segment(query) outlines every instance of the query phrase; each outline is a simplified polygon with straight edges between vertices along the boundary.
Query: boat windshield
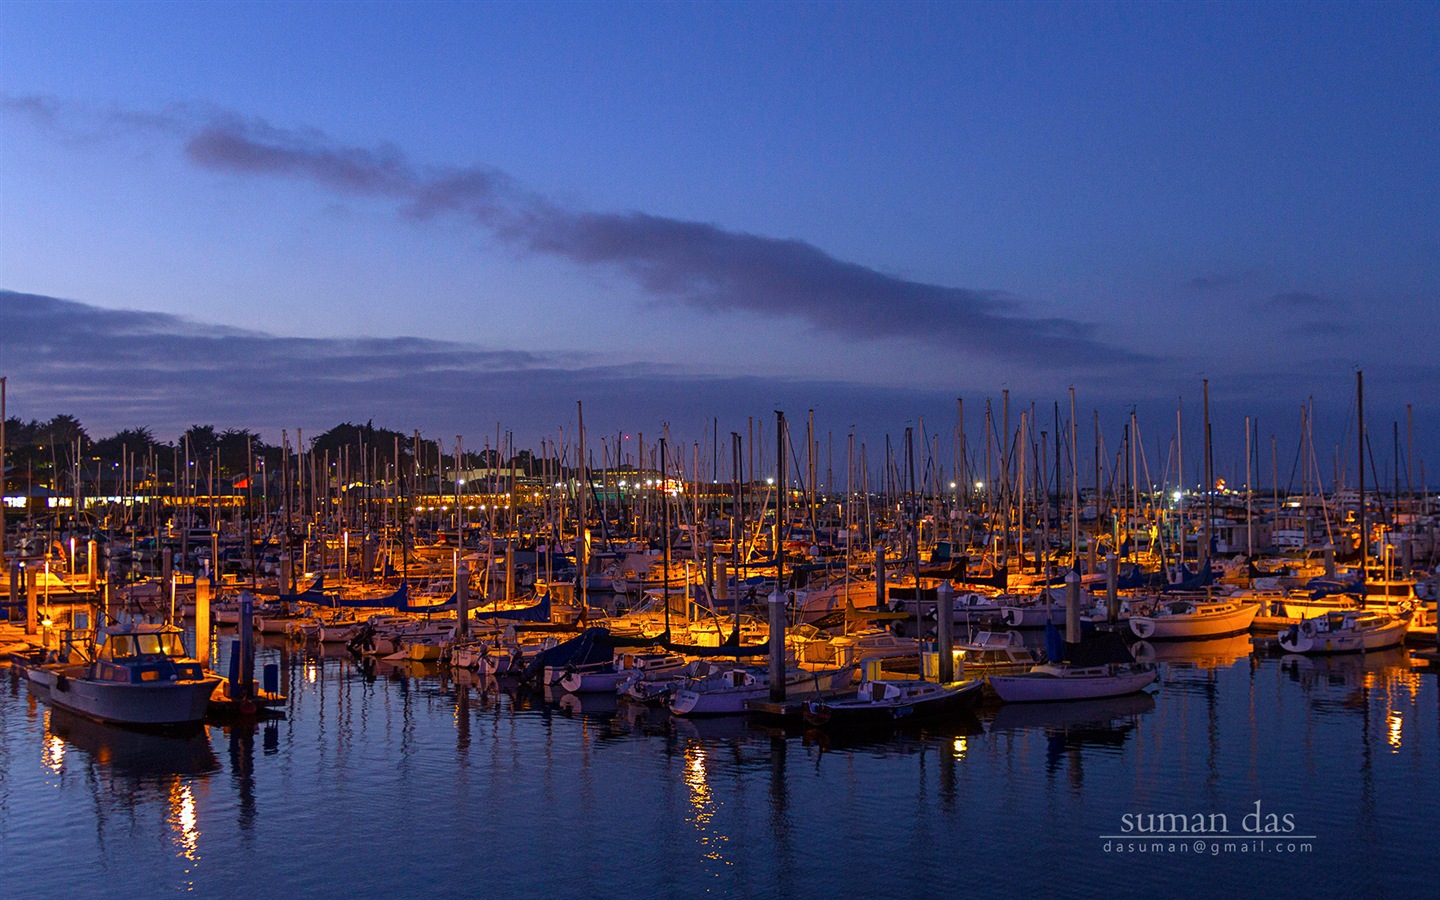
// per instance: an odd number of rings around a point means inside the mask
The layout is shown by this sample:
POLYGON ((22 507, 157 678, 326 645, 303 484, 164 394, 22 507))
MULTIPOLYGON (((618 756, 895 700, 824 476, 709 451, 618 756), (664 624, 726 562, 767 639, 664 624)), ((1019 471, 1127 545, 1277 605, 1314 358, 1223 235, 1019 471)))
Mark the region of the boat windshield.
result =
POLYGON ((106 656, 115 659, 139 655, 162 655, 174 657, 182 657, 186 655, 179 633, 166 632, 161 633, 126 634, 111 635, 106 644, 106 656))

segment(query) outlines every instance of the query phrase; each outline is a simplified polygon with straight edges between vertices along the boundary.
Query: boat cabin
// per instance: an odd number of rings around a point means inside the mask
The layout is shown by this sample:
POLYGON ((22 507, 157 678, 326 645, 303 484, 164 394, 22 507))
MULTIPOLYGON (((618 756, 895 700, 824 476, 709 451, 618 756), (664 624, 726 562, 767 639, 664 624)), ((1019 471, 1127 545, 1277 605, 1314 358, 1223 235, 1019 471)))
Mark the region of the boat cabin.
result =
POLYGON ((92 677, 99 680, 127 683, 163 682, 183 680, 198 680, 204 677, 203 666, 189 656, 183 644, 181 630, 174 626, 142 624, 117 626, 104 630, 105 641, 99 646, 98 657, 92 668, 92 677))

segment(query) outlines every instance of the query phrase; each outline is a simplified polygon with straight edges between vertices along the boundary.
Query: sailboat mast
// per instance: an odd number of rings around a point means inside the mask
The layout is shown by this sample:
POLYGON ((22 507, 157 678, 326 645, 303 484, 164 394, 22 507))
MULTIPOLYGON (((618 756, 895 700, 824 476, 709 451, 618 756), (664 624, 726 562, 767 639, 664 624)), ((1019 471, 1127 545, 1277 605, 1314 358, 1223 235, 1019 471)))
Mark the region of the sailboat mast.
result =
POLYGON ((1367 579, 1368 547, 1365 494, 1366 490, 1365 473, 1365 453, 1366 433, 1363 409, 1363 371, 1357 369, 1357 433, 1359 482, 1358 513, 1360 561, 1360 579, 1362 603, 1364 595, 1364 585, 1367 579))

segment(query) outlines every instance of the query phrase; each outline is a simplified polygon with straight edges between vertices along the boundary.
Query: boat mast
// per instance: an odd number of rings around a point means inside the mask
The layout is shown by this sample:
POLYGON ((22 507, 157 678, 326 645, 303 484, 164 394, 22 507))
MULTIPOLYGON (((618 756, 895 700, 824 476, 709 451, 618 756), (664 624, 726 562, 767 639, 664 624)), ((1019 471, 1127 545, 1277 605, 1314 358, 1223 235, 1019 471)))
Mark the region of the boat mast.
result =
POLYGON ((1358 511, 1360 562, 1360 589, 1361 605, 1364 605, 1365 592, 1364 587, 1367 579, 1368 547, 1365 496, 1366 487, 1365 478, 1365 450, 1366 434, 1363 410, 1363 371, 1357 369, 1357 435, 1359 474, 1358 486, 1359 488, 1358 511))

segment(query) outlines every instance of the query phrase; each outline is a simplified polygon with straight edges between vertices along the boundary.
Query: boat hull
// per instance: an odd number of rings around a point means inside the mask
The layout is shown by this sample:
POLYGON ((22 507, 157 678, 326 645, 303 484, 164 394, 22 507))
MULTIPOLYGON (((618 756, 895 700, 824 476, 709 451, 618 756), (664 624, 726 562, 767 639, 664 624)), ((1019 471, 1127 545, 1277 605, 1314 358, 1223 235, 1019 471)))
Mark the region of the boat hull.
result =
POLYGON ((987 680, 992 688, 1004 702, 1047 702, 1115 697, 1137 692, 1152 684, 1158 677, 1156 670, 1148 667, 1133 669, 1129 667, 1113 671, 1098 672, 1093 675, 1083 674, 1053 675, 1034 670, 1023 675, 1003 676, 992 676, 987 680))
POLYGON ((829 729, 886 727, 908 722, 916 722, 942 717, 975 707, 979 702, 984 682, 978 679, 944 686, 934 696, 901 698, 893 702, 852 699, 832 701, 810 701, 803 709, 803 717, 809 724, 829 729))
POLYGON ((212 675, 198 680, 128 684, 92 680, 63 670, 42 667, 28 670, 29 681, 45 688, 52 704, 98 721, 121 724, 154 726, 188 724, 202 721, 205 717, 210 697, 222 679, 212 675))
POLYGON ((1408 628, 1408 621, 1398 620, 1376 628, 1359 631, 1306 634, 1299 626, 1281 634, 1279 641, 1281 649, 1288 653, 1311 654, 1330 654, 1353 653, 1385 649, 1403 644, 1408 628))
POLYGON ((1248 632, 1260 610, 1259 604, 1248 603, 1231 610, 1210 614, 1197 614, 1146 616, 1129 616, 1128 623, 1131 630, 1137 637, 1150 641, 1181 640, 1203 640, 1248 632))

